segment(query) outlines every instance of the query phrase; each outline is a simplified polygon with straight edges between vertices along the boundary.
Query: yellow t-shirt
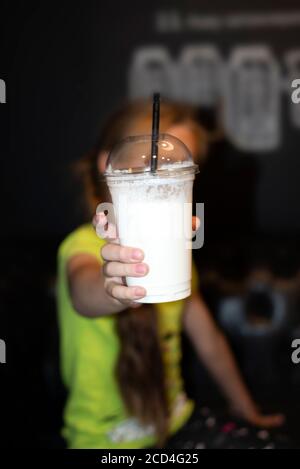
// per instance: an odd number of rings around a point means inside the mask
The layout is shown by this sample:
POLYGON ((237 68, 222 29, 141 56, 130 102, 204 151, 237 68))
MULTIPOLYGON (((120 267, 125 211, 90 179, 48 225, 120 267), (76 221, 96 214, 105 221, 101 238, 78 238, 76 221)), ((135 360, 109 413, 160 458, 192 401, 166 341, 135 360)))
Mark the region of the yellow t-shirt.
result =
MULTIPOLYGON (((70 448, 135 448, 148 447, 156 443, 152 426, 142 427, 136 419, 127 414, 115 377, 115 367, 119 350, 119 341, 115 328, 116 317, 112 315, 94 319, 81 316, 75 311, 72 305, 66 277, 66 266, 68 259, 76 254, 82 253, 91 254, 101 262, 100 249, 105 244, 105 240, 100 239, 91 225, 83 225, 70 234, 61 244, 58 253, 58 313, 60 332, 60 349, 62 377, 69 394, 64 413, 64 423, 63 434, 70 448)), ((170 426, 170 434, 178 430, 188 419, 193 409, 193 402, 186 398, 180 371, 181 353, 180 335, 181 331, 181 319, 184 303, 184 299, 179 301, 157 304, 159 332, 165 369, 168 396, 172 411, 170 426)), ((193 289, 197 288, 197 274, 193 266, 193 289)))

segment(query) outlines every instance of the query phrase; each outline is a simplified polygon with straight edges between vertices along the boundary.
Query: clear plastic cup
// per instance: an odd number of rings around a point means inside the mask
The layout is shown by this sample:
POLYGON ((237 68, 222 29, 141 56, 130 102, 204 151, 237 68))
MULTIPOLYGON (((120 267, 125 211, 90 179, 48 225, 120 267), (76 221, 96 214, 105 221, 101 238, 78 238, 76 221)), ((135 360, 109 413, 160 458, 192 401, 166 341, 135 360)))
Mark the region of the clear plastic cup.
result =
POLYGON ((157 167, 155 172, 151 172, 151 135, 130 137, 115 145, 108 158, 105 175, 112 198, 118 235, 121 245, 139 248, 143 250, 145 256, 144 260, 149 266, 149 273, 142 278, 126 277, 127 286, 141 285, 146 289, 147 295, 137 302, 146 303, 158 303, 178 300, 189 296, 191 292, 192 196, 193 183, 198 166, 193 163, 192 157, 186 146, 179 139, 167 134, 160 134, 157 143, 157 167))

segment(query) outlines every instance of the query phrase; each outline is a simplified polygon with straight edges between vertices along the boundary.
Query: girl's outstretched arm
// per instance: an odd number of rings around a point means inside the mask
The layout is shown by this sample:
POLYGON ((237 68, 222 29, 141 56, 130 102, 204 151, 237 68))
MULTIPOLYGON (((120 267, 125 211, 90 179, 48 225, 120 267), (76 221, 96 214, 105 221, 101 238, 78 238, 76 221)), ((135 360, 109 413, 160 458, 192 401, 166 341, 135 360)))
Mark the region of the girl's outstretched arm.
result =
POLYGON ((184 316, 184 327, 194 346, 200 359, 205 365, 213 376, 227 398, 232 409, 249 422, 254 425, 264 427, 274 427, 279 426, 284 422, 284 415, 262 415, 255 404, 243 380, 237 365, 235 358, 224 335, 215 323, 207 307, 199 294, 195 293, 187 301, 184 316))
POLYGON ((122 247, 118 244, 114 243, 108 243, 102 248, 101 252, 104 263, 103 265, 94 257, 88 254, 79 254, 69 259, 67 266, 67 273, 70 293, 72 302, 74 307, 79 314, 90 317, 96 317, 119 312, 129 307, 137 307, 141 305, 133 301, 139 299, 146 295, 146 290, 142 287, 138 286, 138 277, 137 280, 137 286, 127 286, 124 281, 124 276, 141 277, 147 274, 148 270, 148 265, 142 262, 144 255, 142 251, 138 249, 127 247, 122 247))

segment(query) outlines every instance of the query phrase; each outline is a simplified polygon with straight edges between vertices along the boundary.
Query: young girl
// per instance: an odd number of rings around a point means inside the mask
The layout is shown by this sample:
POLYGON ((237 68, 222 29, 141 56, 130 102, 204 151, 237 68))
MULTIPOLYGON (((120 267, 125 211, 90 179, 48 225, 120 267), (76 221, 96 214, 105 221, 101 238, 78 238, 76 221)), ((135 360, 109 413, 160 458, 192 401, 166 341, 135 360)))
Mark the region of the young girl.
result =
MULTIPOLYGON (((144 253, 137 247, 122 247, 116 242, 108 242, 98 237, 91 222, 78 228, 65 239, 60 247, 58 257, 59 272, 58 291, 58 304, 61 341, 61 362, 63 379, 68 391, 68 396, 65 409, 63 434, 70 448, 135 448, 162 445, 188 421, 193 411, 193 402, 186 397, 180 371, 181 353, 180 337, 182 329, 186 331, 202 360, 211 372, 223 390, 229 401, 241 417, 258 426, 274 426, 282 424, 282 415, 266 416, 260 414, 242 380, 226 340, 213 321, 198 292, 196 271, 193 267, 192 296, 185 300, 138 307, 134 300, 145 296, 145 290, 139 286, 138 278, 147 274, 149 268, 143 261, 144 253), (127 287, 122 278, 128 275, 137 278, 136 287, 127 287)), ((130 135, 150 133, 152 109, 150 102, 139 101, 128 105, 112 116, 104 128, 96 145, 80 164, 80 171, 83 177, 87 201, 91 218, 100 201, 110 202, 106 184, 100 181, 109 151, 116 142, 130 135)), ((184 142, 200 165, 205 157, 207 140, 205 132, 197 123, 193 108, 170 103, 161 103, 160 131, 173 134, 184 142)), ((106 223, 105 214, 101 214, 96 221, 103 227, 106 223)))

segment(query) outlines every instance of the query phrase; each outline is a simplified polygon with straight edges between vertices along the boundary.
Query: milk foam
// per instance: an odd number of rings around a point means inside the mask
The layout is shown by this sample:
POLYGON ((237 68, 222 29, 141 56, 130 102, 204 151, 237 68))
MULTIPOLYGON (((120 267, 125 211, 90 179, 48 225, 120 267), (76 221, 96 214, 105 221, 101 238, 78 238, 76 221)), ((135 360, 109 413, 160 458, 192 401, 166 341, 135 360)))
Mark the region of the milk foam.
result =
MULTIPOLYGON (((162 164, 159 165, 159 171, 176 171, 176 170, 190 167, 194 166, 193 162, 191 161, 179 161, 175 162, 162 164)), ((106 169, 106 174, 109 175, 130 174, 134 173, 133 169, 132 168, 120 169, 114 169, 111 164, 109 164, 106 169)), ((144 169, 144 173, 142 168, 141 167, 141 172, 143 172, 143 174, 150 174, 152 178, 153 176, 150 170, 150 165, 149 167, 144 169)))

